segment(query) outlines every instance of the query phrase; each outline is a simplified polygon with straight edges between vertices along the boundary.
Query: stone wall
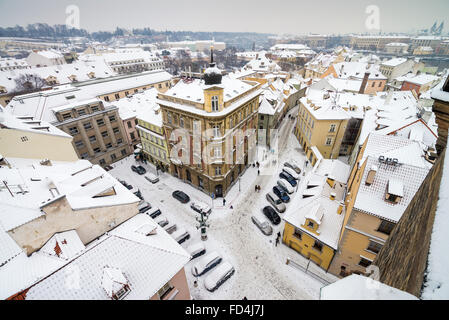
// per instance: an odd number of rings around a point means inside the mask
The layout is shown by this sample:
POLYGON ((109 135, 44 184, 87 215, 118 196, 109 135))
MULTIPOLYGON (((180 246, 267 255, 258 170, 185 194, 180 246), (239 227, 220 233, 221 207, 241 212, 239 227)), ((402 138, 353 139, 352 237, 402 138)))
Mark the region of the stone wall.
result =
POLYGON ((380 271, 380 282, 410 293, 418 297, 420 296, 426 268, 429 248, 438 198, 443 168, 445 152, 442 152, 431 170, 413 199, 404 213, 375 260, 373 264, 379 267, 380 271))

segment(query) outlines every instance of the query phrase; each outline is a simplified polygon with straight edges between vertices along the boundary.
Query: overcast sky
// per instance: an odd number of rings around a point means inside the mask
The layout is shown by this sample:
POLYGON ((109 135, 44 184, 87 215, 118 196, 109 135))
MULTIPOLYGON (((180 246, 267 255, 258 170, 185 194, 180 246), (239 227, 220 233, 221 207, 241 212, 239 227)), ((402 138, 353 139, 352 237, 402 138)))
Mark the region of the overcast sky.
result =
POLYGON ((130 28, 139 28, 148 27, 159 30, 218 31, 237 32, 241 31, 285 34, 324 33, 328 34, 370 32, 365 25, 368 16, 365 12, 368 5, 376 5, 379 9, 380 27, 382 32, 407 32, 430 27, 436 20, 445 22, 444 32, 449 31, 449 0, 340 0, 218 0, 97 0, 0 0, 0 25, 4 27, 40 22, 51 24, 66 24, 66 9, 67 5, 77 5, 80 10, 80 27, 89 31, 112 30, 117 27, 130 28))

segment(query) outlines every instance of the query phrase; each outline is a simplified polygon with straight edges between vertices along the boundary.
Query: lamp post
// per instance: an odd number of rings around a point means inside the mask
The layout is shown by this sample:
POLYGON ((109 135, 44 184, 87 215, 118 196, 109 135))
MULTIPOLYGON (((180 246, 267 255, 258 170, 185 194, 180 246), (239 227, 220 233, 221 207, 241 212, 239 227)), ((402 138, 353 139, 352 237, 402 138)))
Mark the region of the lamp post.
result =
POLYGON ((208 216, 202 211, 201 210, 200 217, 196 217, 197 222, 199 222, 199 224, 197 227, 197 229, 201 229, 201 239, 202 241, 206 241, 207 239, 207 229, 210 225, 206 223, 208 219, 208 216))

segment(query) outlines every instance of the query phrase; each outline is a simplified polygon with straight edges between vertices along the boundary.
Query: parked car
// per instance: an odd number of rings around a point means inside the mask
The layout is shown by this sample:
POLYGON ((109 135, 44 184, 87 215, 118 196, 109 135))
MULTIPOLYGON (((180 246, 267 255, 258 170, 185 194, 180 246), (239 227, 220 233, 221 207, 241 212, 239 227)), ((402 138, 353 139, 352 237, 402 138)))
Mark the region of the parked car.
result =
POLYGON ((203 243, 201 242, 197 242, 187 247, 186 251, 187 250, 191 256, 191 260, 192 260, 206 253, 206 249, 203 243))
POLYGON ((114 168, 110 165, 108 165, 104 167, 105 171, 109 171, 113 169, 114 168))
POLYGON ((171 234, 175 231, 177 230, 177 225, 175 224, 170 224, 172 225, 168 225, 164 228, 167 233, 171 234))
POLYGON ((277 197, 273 192, 269 192, 266 194, 266 198, 275 209, 280 213, 281 213, 285 212, 286 208, 285 204, 281 202, 283 201, 277 197))
POLYGON ((266 236, 272 235, 273 231, 272 227, 269 225, 268 221, 257 215, 253 216, 252 215, 251 219, 256 226, 261 230, 263 234, 268 235, 266 236))
POLYGON ((153 219, 157 217, 162 213, 160 209, 156 207, 157 208, 153 208, 151 211, 147 212, 152 219, 153 217, 153 219))
POLYGON ((270 206, 265 206, 267 207, 264 207, 262 211, 263 211, 264 215, 275 225, 276 225, 280 224, 281 220, 279 216, 274 209, 270 206))
POLYGON ((151 173, 146 173, 148 174, 145 174, 144 178, 150 182, 153 183, 153 184, 158 182, 159 180, 159 178, 155 175, 151 173))
POLYGON ((301 172, 301 170, 297 163, 293 161, 288 161, 290 162, 286 162, 285 161, 284 166, 292 169, 298 174, 302 173, 301 172))
POLYGON ((132 171, 133 171, 139 174, 140 175, 142 175, 146 173, 146 169, 139 165, 139 166, 132 165, 131 167, 132 171))
POLYGON ((211 274, 207 276, 204 282, 205 287, 208 291, 212 292, 219 288, 222 284, 228 280, 235 272, 235 270, 233 266, 228 262, 225 262, 222 264, 214 270, 211 274))
POLYGON ((202 202, 198 201, 192 201, 191 205, 190 206, 193 210, 199 213, 204 212, 202 213, 209 214, 210 214, 212 209, 206 204, 202 202))
POLYGON ((164 217, 164 218, 159 219, 157 222, 161 227, 164 227, 168 225, 169 223, 168 219, 164 217))
POLYGON ((145 201, 141 201, 138 206, 139 213, 144 213, 151 209, 151 207, 150 203, 149 203, 145 201))
POLYGON ((289 184, 287 180, 283 179, 281 179, 277 181, 277 185, 285 191, 290 194, 294 193, 295 189, 289 184))
POLYGON ((277 185, 273 187, 273 193, 279 197, 282 201, 282 202, 287 203, 290 201, 290 197, 288 196, 287 192, 286 192, 278 186, 277 185))
POLYGON ((182 228, 177 230, 171 234, 174 239, 180 244, 189 239, 190 238, 190 234, 184 229, 182 228))
POLYGON ((193 265, 191 270, 193 275, 198 277, 206 273, 217 265, 222 261, 222 257, 215 251, 213 251, 202 258, 195 264, 193 265))
POLYGON ((144 199, 140 191, 140 190, 137 191, 132 193, 135 195, 141 200, 145 200, 144 199))
POLYGON ((177 190, 173 192, 172 195, 174 198, 185 204, 186 202, 187 204, 190 200, 190 197, 186 194, 183 192, 179 190, 177 190))
POLYGON ((283 172, 285 172, 292 176, 295 180, 299 180, 300 179, 300 175, 297 173, 291 168, 287 167, 283 167, 283 172))
POLYGON ((129 190, 133 189, 133 186, 129 184, 126 183, 128 182, 121 180, 118 181, 129 190))
POLYGON ((279 174, 279 178, 287 180, 292 187, 296 187, 297 186, 297 182, 291 175, 284 171, 279 174))

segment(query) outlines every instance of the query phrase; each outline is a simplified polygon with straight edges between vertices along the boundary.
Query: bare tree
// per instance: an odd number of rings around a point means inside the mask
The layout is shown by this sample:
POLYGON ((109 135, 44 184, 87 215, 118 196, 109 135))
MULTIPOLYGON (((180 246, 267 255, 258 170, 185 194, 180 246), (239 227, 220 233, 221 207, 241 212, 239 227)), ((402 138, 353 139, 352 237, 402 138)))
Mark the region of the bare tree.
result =
POLYGON ((14 79, 16 86, 14 90, 16 92, 24 93, 37 91, 44 87, 46 85, 46 81, 38 75, 36 74, 21 74, 20 76, 14 79))

